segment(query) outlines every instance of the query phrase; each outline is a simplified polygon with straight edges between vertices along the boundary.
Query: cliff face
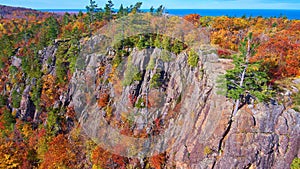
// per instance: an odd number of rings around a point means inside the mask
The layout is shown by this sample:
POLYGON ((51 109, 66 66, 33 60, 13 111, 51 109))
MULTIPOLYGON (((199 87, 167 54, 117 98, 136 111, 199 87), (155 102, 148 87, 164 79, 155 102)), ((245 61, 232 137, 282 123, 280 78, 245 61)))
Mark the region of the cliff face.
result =
MULTIPOLYGON (((124 61, 117 66, 113 62, 114 55, 109 52, 105 55, 93 52, 82 56, 78 63, 79 67, 74 73, 68 88, 68 92, 60 97, 60 104, 74 106, 78 118, 86 134, 101 145, 115 153, 126 156, 141 158, 166 151, 168 158, 166 167, 187 168, 277 168, 288 168, 295 157, 300 155, 300 114, 292 109, 287 109, 282 105, 267 104, 249 105, 243 106, 235 117, 231 118, 233 107, 233 101, 217 94, 217 78, 232 67, 230 60, 221 59, 216 55, 213 46, 202 46, 195 49, 200 58, 196 66, 192 67, 187 63, 188 55, 184 52, 176 56, 169 53, 165 53, 167 57, 162 57, 164 51, 156 48, 138 51, 134 49, 128 57, 122 57, 124 61), (112 150, 117 145, 123 145, 126 151, 112 150), (119 135, 115 135, 114 127, 118 129, 119 135)), ((26 110, 31 109, 32 105, 24 92, 22 101, 24 105, 21 111, 22 116, 27 116, 26 113, 33 118, 38 115, 26 110)), ((52 46, 42 52, 42 57, 52 57, 55 61, 55 50, 52 46)), ((55 73, 51 65, 43 65, 48 72, 55 73)))
MULTIPOLYGON (((292 161, 299 154, 300 128, 300 114, 292 109, 286 109, 281 105, 266 104, 252 105, 246 105, 239 110, 238 115, 230 119, 233 107, 233 101, 217 94, 217 82, 218 76, 224 74, 227 69, 231 68, 231 61, 218 58, 212 46, 201 46, 196 50, 199 56, 198 66, 192 68, 187 62, 188 58, 187 54, 183 53, 177 56, 168 53, 168 59, 161 57, 164 51, 156 48, 139 51, 134 50, 129 57, 124 58, 125 62, 115 69, 109 57, 94 53, 87 56, 85 62, 86 67, 82 69, 80 77, 84 79, 84 84, 88 80, 90 92, 95 94, 98 101, 104 94, 109 95, 108 107, 113 111, 108 112, 107 108, 97 106, 97 111, 90 111, 90 107, 98 103, 82 101, 83 90, 72 90, 73 101, 70 103, 77 107, 77 113, 87 134, 92 137, 101 138, 104 132, 99 124, 104 119, 112 124, 130 123, 126 134, 136 137, 142 134, 154 136, 154 140, 134 140, 111 137, 104 137, 116 140, 113 144, 108 140, 99 140, 111 145, 107 148, 112 148, 114 144, 133 145, 134 148, 128 148, 128 150, 135 150, 135 153, 115 152, 128 156, 141 157, 150 153, 168 151, 167 167, 186 168, 288 168, 292 161), (131 83, 124 85, 126 79, 135 76, 132 72, 127 71, 133 67, 138 71, 140 77, 132 79, 131 83), (99 66, 102 66, 101 75, 93 77, 93 74, 99 74, 99 66), (105 118, 99 118, 99 110, 105 118), (149 145, 150 150, 145 149, 145 145, 149 145), (155 135, 159 135, 159 139, 155 140, 155 135), (156 123, 159 118, 159 127, 156 123), (111 74, 116 74, 113 78, 111 74)), ((108 130, 113 133, 106 125, 105 130, 108 130)), ((78 81, 72 86, 78 86, 78 81)), ((78 78, 73 75, 73 80, 78 78)), ((114 125, 119 127, 123 125, 114 125)))

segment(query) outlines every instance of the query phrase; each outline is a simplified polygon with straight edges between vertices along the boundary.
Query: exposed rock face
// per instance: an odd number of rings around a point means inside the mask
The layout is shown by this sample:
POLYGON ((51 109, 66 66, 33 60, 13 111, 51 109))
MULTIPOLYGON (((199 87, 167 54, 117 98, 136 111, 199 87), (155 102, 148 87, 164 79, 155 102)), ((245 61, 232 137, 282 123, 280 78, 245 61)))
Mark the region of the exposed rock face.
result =
MULTIPOLYGON (((39 113, 30 97, 30 91, 32 90, 32 86, 34 86, 36 82, 36 80, 34 77, 31 81, 27 78, 26 86, 22 94, 22 96, 19 109, 18 110, 18 117, 19 115, 22 120, 34 120, 34 121, 39 119, 39 113)), ((54 74, 55 66, 55 55, 57 48, 58 43, 53 46, 49 46, 43 50, 39 51, 40 58, 42 65, 42 70, 47 74, 54 74)), ((21 59, 18 58, 14 56, 12 59, 12 65, 19 67, 21 66, 21 59)))
POLYGON ((224 142, 223 151, 221 154, 220 159, 216 163, 215 168, 245 168, 249 167, 264 168, 289 168, 290 164, 298 153, 299 149, 299 122, 300 118, 299 113, 291 109, 289 110, 284 110, 283 106, 259 105, 256 109, 245 107, 239 111, 239 115, 236 117, 231 130, 224 142))
POLYGON ((53 46, 50 46, 41 51, 40 52, 42 64, 43 65, 42 69, 48 74, 51 73, 49 74, 54 74, 55 63, 56 59, 55 54, 57 50, 57 45, 59 44, 57 44, 53 46))
POLYGON ((35 106, 33 102, 30 98, 29 93, 31 89, 31 87, 32 86, 28 85, 23 92, 22 97, 20 104, 20 114, 22 119, 27 120, 28 120, 28 118, 34 119, 35 113, 35 106))
POLYGON ((12 59, 12 65, 18 68, 21 66, 22 60, 19 58, 15 56, 13 56, 12 59))
MULTIPOLYGON (((98 99, 104 91, 110 94, 110 100, 117 120, 121 120, 122 112, 126 112, 126 108, 130 107, 141 114, 134 119, 135 124, 132 130, 140 130, 145 128, 148 133, 153 129, 143 122, 152 121, 159 117, 163 119, 162 123, 167 126, 174 125, 171 129, 166 129, 164 137, 171 147, 168 153, 167 167, 186 168, 193 168, 197 169, 208 168, 288 168, 294 157, 299 156, 300 143, 300 114, 291 109, 286 109, 281 105, 270 105, 266 104, 248 105, 240 109, 237 116, 233 118, 233 121, 228 128, 233 107, 233 102, 223 96, 217 94, 217 80, 219 75, 224 74, 226 69, 231 68, 231 60, 219 59, 212 47, 204 46, 198 50, 200 59, 197 67, 191 68, 187 63, 187 55, 183 53, 177 56, 170 54, 171 62, 164 62, 159 57, 162 50, 154 49, 139 51, 134 50, 131 54, 131 62, 141 73, 141 80, 135 81, 128 86, 118 87, 123 76, 118 77, 119 81, 111 81, 107 83, 113 65, 106 57, 95 54, 88 55, 85 61, 86 65, 85 72, 76 71, 73 77, 68 98, 72 98, 71 105, 77 105, 77 113, 84 111, 86 102, 80 99, 85 92, 75 89, 74 83, 78 83, 78 79, 83 79, 94 74, 98 73, 96 69, 100 63, 105 63, 104 75, 102 80, 107 82, 96 85, 96 78, 91 81, 95 91, 98 91, 98 99), (147 92, 150 103, 157 102, 157 97, 161 94, 164 100, 157 103, 162 104, 160 111, 150 112, 134 107, 139 99, 144 97, 147 92), (156 88, 148 87, 151 80, 158 71, 160 72, 160 86, 156 88), (150 63, 151 58, 155 58, 152 70, 146 68, 150 63), (172 145, 170 141, 180 140, 180 144, 172 145), (129 100, 132 95, 136 99, 129 100), (170 112, 176 113, 171 117, 170 112)), ((79 114, 81 120, 93 114, 79 114)), ((103 117, 108 115, 102 110, 103 117)), ((124 66, 129 65, 125 62, 124 66)))

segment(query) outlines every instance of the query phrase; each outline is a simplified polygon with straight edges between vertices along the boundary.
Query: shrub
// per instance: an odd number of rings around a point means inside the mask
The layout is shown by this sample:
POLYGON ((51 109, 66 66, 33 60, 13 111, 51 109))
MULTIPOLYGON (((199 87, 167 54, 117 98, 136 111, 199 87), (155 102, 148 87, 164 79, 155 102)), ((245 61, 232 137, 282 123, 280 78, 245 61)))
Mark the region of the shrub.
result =
POLYGON ((137 97, 135 95, 131 94, 130 93, 128 97, 131 104, 131 105, 135 105, 134 104, 136 101, 137 97))
POLYGON ((165 168, 165 165, 164 167, 166 160, 167 160, 166 155, 165 153, 161 153, 161 154, 156 155, 149 158, 149 163, 152 168, 161 169, 161 168, 165 168))
POLYGON ((120 53, 117 53, 115 57, 114 57, 112 62, 115 67, 120 66, 118 65, 122 62, 122 58, 120 53))
POLYGON ((15 66, 11 65, 9 68, 9 73, 14 76, 18 71, 18 68, 15 66))
POLYGON ((188 54, 188 58, 187 62, 189 66, 194 67, 196 67, 198 64, 199 57, 197 53, 192 49, 191 49, 188 54))
POLYGON ((124 73, 124 78, 122 82, 123 87, 124 86, 128 86, 131 85, 133 81, 140 81, 142 79, 141 74, 136 66, 134 66, 131 62, 131 58, 128 58, 128 64, 126 69, 124 73))
POLYGON ((172 60, 171 55, 171 53, 170 52, 166 50, 162 50, 161 53, 161 58, 163 62, 170 62, 172 60))
POLYGON ((47 124, 46 129, 47 127, 47 133, 53 136, 59 131, 59 125, 58 121, 59 119, 58 114, 58 110, 57 109, 50 111, 48 114, 47 120, 47 124))
POLYGON ((2 95, 0 95, 0 108, 6 105, 7 99, 7 97, 2 95))
POLYGON ((184 49, 183 43, 182 43, 178 40, 177 39, 173 42, 173 46, 171 47, 171 51, 177 55, 178 54, 184 49))
POLYGON ((300 93, 297 93, 292 95, 293 105, 294 105, 293 109, 298 112, 300 111, 300 93))
POLYGON ((212 153, 212 149, 207 146, 205 146, 204 151, 204 155, 208 155, 212 153))
POLYGON ((150 88, 157 88, 161 86, 162 85, 161 78, 161 74, 160 73, 156 73, 156 75, 155 73, 150 81, 150 88))
POLYGON ((161 48, 162 46, 161 40, 159 35, 156 35, 156 37, 154 41, 154 46, 158 48, 161 48))
POLYGON ((145 47, 145 40, 144 36, 140 36, 139 40, 137 44, 137 48, 140 50, 144 49, 145 47))
POLYGON ((13 117, 12 113, 7 110, 5 110, 2 116, 4 123, 5 128, 11 131, 12 129, 13 131, 13 127, 16 122, 15 118, 13 117))
POLYGON ((143 98, 139 98, 135 105, 135 107, 140 108, 145 108, 146 106, 145 107, 145 102, 143 98))
POLYGON ((223 58, 228 58, 231 54, 229 51, 221 49, 218 49, 217 52, 218 55, 223 58))
POLYGON ((0 69, 4 68, 5 64, 1 59, 0 57, 0 69))
POLYGON ((149 70, 150 70, 154 69, 155 65, 155 58, 153 57, 151 57, 146 69, 149 70))
POLYGON ((299 169, 300 167, 300 158, 297 157, 293 159, 295 160, 292 161, 291 167, 290 165, 291 169, 299 169))
POLYGON ((164 36, 162 41, 162 45, 163 49, 166 49, 164 50, 170 51, 171 50, 170 39, 168 36, 164 36))
POLYGON ((127 67, 127 69, 126 69, 123 82, 122 81, 123 86, 128 86, 132 84, 132 82, 136 80, 137 81, 141 79, 140 73, 137 68, 138 67, 132 66, 134 67, 127 67))
POLYGON ((105 105, 106 107, 109 101, 109 95, 106 93, 102 93, 104 94, 101 94, 99 99, 98 102, 98 106, 101 108, 105 107, 105 105))
POLYGON ((20 106, 21 99, 21 95, 15 90, 13 90, 12 93, 11 98, 12 96, 12 106, 15 108, 19 108, 20 106))

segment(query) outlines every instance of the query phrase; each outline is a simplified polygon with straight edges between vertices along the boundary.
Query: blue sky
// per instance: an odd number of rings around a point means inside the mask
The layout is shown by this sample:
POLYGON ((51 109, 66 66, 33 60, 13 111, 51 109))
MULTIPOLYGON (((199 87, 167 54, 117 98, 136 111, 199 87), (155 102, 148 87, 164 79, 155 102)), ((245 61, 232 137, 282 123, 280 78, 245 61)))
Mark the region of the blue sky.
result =
MULTIPOLYGON (((139 1, 143 2, 142 9, 147 9, 152 6, 156 7, 161 4, 165 6, 170 9, 300 9, 300 0, 128 0, 124 1, 120 0, 113 0, 114 5, 115 3, 115 8, 119 8, 120 4, 122 3, 126 6, 131 4, 135 4, 135 2, 139 1)), ((89 0, 0 0, 0 4, 5 5, 26 7, 38 9, 83 9, 89 2, 89 0)), ((95 0, 101 8, 107 1, 107 0, 95 0)))

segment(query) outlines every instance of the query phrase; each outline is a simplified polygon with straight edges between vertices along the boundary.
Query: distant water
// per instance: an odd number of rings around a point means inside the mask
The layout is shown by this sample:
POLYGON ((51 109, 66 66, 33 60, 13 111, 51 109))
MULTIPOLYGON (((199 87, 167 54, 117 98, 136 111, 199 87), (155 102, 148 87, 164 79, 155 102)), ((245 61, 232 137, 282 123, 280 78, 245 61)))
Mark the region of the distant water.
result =
MULTIPOLYGON (((168 9, 167 8, 166 13, 173 15, 182 16, 189 14, 199 14, 202 16, 221 16, 240 17, 244 16, 249 17, 255 17, 259 16, 266 17, 278 17, 285 16, 289 19, 296 19, 300 20, 300 9, 293 10, 281 9, 168 9)), ((79 11, 86 12, 86 10, 84 9, 40 9, 40 11, 49 12, 62 13, 66 12, 73 13, 78 13, 79 11)), ((142 10, 146 12, 150 10, 142 10)))

